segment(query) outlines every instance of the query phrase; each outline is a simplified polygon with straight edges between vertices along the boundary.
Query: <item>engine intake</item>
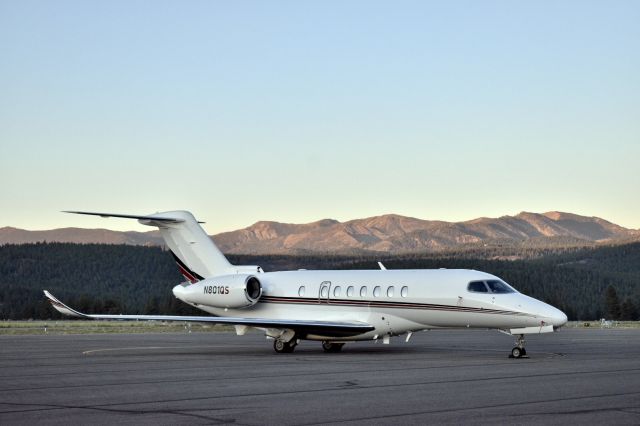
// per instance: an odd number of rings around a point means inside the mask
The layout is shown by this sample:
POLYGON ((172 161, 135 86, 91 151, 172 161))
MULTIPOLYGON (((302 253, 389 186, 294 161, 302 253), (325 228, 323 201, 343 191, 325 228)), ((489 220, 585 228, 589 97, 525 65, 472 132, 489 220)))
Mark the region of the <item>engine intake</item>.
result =
POLYGON ((246 289, 247 297, 252 300, 256 301, 260 298, 262 291, 261 283, 256 277, 250 276, 246 281, 246 289))

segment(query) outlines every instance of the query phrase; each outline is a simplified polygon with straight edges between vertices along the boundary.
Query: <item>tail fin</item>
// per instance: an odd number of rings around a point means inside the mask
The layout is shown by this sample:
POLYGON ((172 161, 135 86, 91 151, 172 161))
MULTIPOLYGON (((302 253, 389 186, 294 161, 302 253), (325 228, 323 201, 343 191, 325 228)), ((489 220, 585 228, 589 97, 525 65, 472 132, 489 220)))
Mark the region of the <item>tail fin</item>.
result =
POLYGON ((138 219, 138 222, 145 225, 158 227, 161 234, 166 244, 171 251, 184 277, 193 282, 214 276, 236 273, 237 268, 230 264, 226 258, 213 242, 189 211, 172 211, 143 216, 73 211, 65 211, 71 213, 100 216, 138 219))

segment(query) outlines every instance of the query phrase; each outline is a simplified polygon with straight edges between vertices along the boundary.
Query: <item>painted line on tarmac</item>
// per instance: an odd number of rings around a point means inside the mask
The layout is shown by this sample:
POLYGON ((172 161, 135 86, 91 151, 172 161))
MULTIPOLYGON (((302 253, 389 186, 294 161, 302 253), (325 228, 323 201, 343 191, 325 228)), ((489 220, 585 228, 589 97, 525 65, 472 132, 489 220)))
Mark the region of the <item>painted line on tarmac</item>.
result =
POLYGON ((195 346, 187 345, 185 346, 172 346, 168 347, 164 346, 156 346, 134 347, 112 348, 108 348, 91 350, 83 351, 82 354, 87 355, 103 352, 123 351, 140 350, 148 350, 171 349, 181 349, 204 348, 217 348, 232 347, 236 345, 217 345, 195 346))

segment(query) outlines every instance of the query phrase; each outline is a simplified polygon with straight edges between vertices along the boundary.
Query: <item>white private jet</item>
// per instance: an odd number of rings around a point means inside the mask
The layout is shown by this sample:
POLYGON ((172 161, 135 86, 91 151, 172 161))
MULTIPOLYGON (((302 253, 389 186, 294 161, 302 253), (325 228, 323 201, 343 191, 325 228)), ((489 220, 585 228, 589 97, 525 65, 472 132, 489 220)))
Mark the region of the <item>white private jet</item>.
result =
POLYGON ((406 342, 415 331, 439 328, 472 328, 495 329, 516 336, 516 345, 509 356, 516 358, 526 356, 524 335, 552 332, 567 323, 567 316, 556 308, 520 293, 496 276, 476 270, 388 270, 379 262, 380 270, 309 270, 265 272, 258 266, 231 265, 190 212, 184 211, 163 212, 144 216, 73 211, 68 213, 137 219, 141 224, 158 227, 182 274, 188 280, 172 288, 175 297, 214 316, 114 315, 80 313, 64 304, 48 292, 43 291, 55 309, 67 315, 91 319, 185 321, 234 325, 237 335, 244 335, 249 328, 263 329, 267 337, 274 338, 274 350, 279 353, 291 353, 300 340, 319 340, 326 352, 339 352, 347 341, 381 340, 388 345, 392 336, 407 335, 406 342))

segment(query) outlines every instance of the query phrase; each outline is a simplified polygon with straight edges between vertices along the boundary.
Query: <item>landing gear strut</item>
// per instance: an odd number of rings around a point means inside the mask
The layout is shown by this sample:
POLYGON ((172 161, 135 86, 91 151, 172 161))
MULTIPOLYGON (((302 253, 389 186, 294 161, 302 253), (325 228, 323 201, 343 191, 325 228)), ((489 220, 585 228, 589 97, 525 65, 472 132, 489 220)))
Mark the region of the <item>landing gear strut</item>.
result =
POLYGON ((512 358, 519 358, 526 357, 526 350, 524 346, 525 344, 524 334, 521 334, 516 337, 516 346, 513 348, 509 357, 512 358))
POLYGON ((336 352, 340 352, 342 348, 344 345, 344 343, 335 343, 327 341, 322 341, 322 346, 325 352, 335 353, 336 352))
POLYGON ((297 341, 294 339, 288 342, 286 342, 282 340, 276 339, 274 342, 274 350, 278 353, 291 353, 294 351, 296 344, 297 346, 297 341))

